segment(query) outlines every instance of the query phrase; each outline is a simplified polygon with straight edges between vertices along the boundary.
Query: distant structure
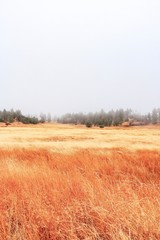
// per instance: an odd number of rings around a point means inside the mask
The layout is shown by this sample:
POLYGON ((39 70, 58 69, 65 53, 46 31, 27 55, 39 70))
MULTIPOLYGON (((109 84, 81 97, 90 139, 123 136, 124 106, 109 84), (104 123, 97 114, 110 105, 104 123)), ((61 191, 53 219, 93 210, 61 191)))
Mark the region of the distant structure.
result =
POLYGON ((140 121, 135 121, 133 122, 132 122, 131 126, 141 126, 145 125, 145 123, 140 121))
POLYGON ((137 126, 141 126, 145 125, 145 123, 141 121, 134 121, 133 119, 129 119, 129 121, 123 122, 122 125, 124 127, 137 126))
POLYGON ((127 122, 123 122, 122 125, 123 127, 127 127, 131 126, 128 120, 127 122))

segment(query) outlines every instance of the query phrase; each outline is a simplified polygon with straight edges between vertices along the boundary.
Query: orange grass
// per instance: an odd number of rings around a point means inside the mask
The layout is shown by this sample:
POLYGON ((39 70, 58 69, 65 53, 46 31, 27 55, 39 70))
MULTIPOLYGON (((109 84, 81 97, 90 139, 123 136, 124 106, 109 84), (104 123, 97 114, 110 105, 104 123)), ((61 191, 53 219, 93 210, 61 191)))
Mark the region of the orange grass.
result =
POLYGON ((97 150, 80 150, 69 155, 50 152, 43 149, 19 149, 1 149, 0 152, 0 217, 0 239, 24 239, 31 240, 41 239, 46 240, 73 239, 84 239, 88 240, 95 239, 117 240, 121 239, 126 240, 133 239, 137 240, 146 239, 160 239, 160 176, 160 153, 156 151, 141 150, 133 152, 118 148, 103 151, 103 153, 97 154, 97 150))

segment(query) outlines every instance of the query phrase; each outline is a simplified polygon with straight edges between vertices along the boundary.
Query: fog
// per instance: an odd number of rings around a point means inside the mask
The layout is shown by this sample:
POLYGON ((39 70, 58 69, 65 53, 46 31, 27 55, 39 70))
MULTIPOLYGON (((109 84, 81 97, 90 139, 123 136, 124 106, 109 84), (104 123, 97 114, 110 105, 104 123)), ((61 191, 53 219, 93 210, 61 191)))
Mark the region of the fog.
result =
POLYGON ((156 0, 136 0, 132 1, 124 0, 103 0, 84 0, 79 1, 71 0, 66 1, 62 0, 57 1, 51 0, 29 0, 25 1, 19 0, 0 0, 0 67, 0 109, 7 108, 21 109, 23 113, 37 114, 41 112, 49 112, 54 115, 58 115, 68 112, 94 112, 103 109, 107 111, 111 109, 124 108, 131 108, 138 111, 143 112, 151 111, 153 107, 159 107, 160 85, 160 1, 156 0))

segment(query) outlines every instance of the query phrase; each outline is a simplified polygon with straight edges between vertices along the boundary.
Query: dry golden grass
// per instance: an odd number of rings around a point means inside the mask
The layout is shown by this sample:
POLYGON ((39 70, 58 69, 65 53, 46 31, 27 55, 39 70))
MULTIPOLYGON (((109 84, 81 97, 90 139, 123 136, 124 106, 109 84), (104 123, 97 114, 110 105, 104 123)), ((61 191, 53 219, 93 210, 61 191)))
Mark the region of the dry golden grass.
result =
POLYGON ((0 178, 1 182, 0 189, 0 239, 4 240, 7 239, 13 240, 22 239, 30 240, 34 239, 53 240, 68 239, 79 240, 77 239, 96 240, 102 239, 111 240, 127 240, 131 239, 138 240, 149 240, 160 239, 160 153, 159 149, 160 141, 160 127, 147 127, 123 129, 121 128, 97 129, 89 129, 79 126, 49 125, 42 125, 35 127, 31 126, 25 127, 16 127, 0 128, 0 178))
POLYGON ((102 149, 119 147, 120 148, 126 148, 132 150, 142 149, 159 150, 160 148, 160 126, 154 127, 143 127, 121 128, 107 128, 103 129, 97 128, 88 129, 85 127, 80 126, 43 124, 45 125, 30 126, 32 125, 25 126, 11 127, 6 127, 0 128, 0 147, 4 148, 23 148, 21 147, 29 148, 41 148, 48 149, 55 152, 70 152, 75 150, 95 148, 102 149))

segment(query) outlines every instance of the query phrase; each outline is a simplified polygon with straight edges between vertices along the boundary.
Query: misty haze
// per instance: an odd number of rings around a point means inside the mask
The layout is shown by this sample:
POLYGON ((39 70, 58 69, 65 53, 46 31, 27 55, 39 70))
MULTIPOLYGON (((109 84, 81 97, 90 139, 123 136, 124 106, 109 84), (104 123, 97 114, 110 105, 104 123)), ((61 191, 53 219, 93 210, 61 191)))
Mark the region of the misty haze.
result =
POLYGON ((1 30, 0 47, 1 52, 0 57, 1 67, 0 76, 1 82, 0 109, 20 109, 26 114, 38 114, 42 112, 58 115, 70 112, 95 112, 104 109, 106 112, 112 109, 129 108, 144 113, 150 111, 154 108, 158 107, 160 83, 159 79, 160 77, 160 33, 159 29, 160 25, 160 15, 159 17, 160 3, 158 0, 150 1, 129 1, 125 0, 119 1, 81 1, 77 2, 72 0, 66 1, 62 0, 58 1, 20 1, 2 0, 0 4, 0 26, 1 30))

